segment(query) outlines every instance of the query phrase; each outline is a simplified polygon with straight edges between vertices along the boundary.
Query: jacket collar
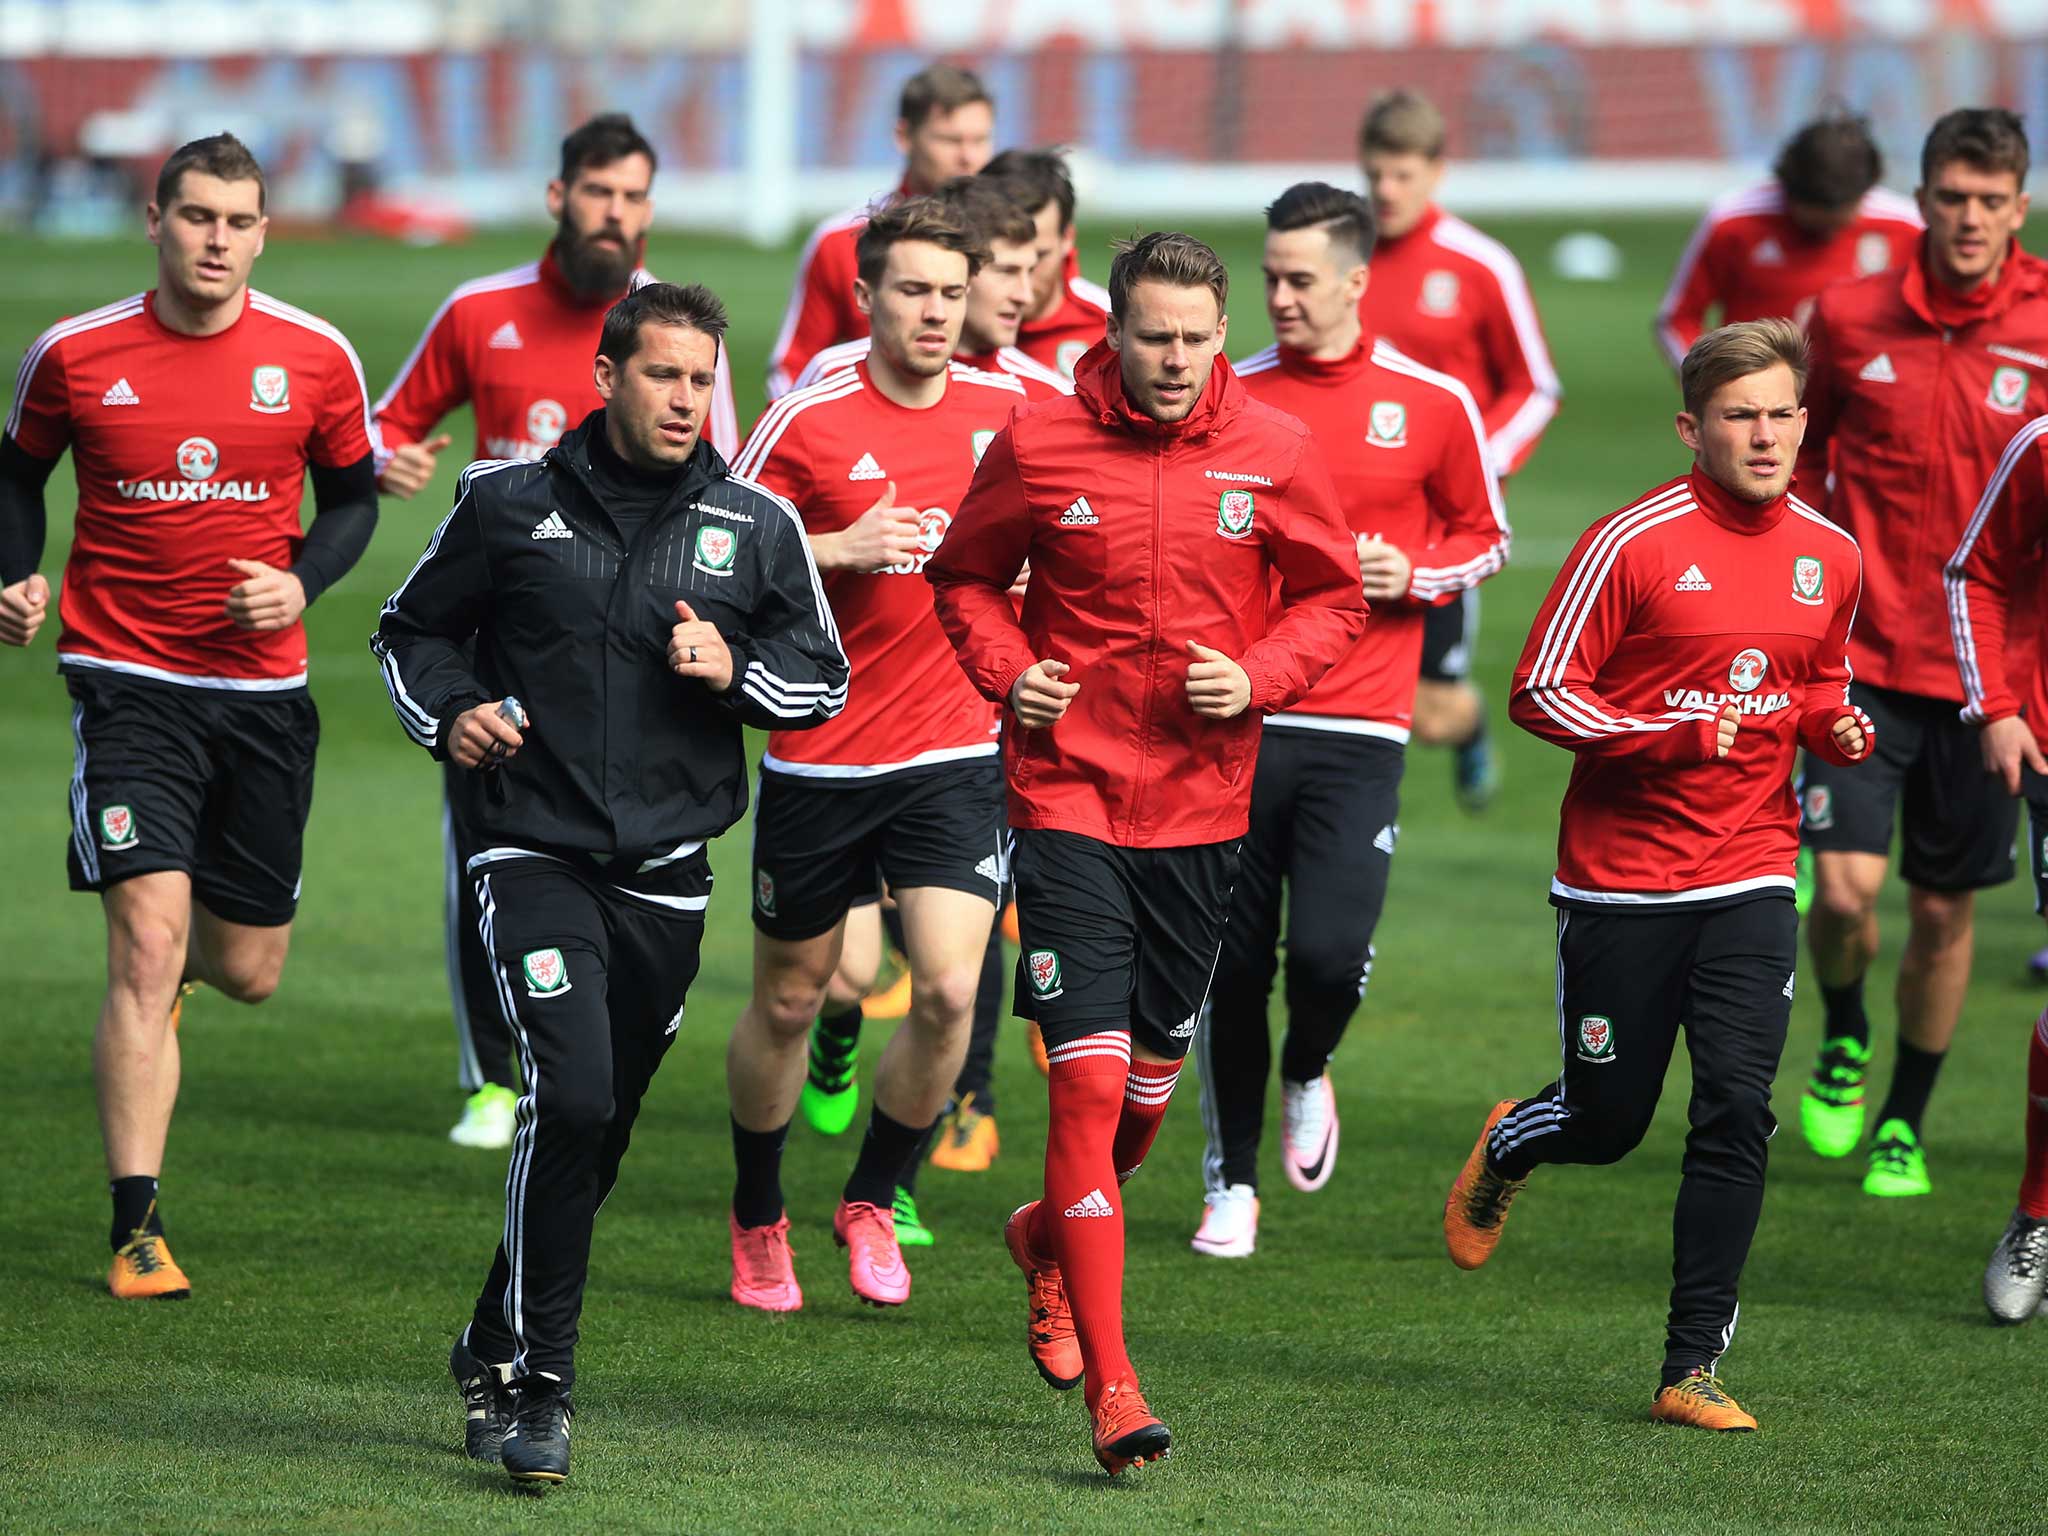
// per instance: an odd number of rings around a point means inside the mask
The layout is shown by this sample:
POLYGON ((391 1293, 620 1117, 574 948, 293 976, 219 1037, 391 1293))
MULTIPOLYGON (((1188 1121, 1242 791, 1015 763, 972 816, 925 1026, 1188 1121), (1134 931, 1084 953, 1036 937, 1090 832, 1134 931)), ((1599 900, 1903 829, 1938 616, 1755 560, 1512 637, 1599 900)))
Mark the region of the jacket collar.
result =
MULTIPOLYGON (((551 470, 565 475, 580 487, 592 505, 603 512, 603 503, 596 490, 591 460, 591 439, 605 430, 605 410, 601 407, 587 415, 579 425, 567 432, 544 457, 551 470)), ((654 517, 657 522, 672 514, 690 498, 702 496, 712 485, 729 478, 729 467, 709 441, 701 437, 687 460, 677 469, 674 489, 654 517)), ((617 533, 607 511, 604 522, 617 533)))
POLYGON ((1246 398, 1245 389, 1226 358, 1219 353, 1201 396, 1186 419, 1172 424, 1160 424, 1133 407, 1124 392, 1119 355, 1105 340, 1094 345, 1077 363, 1074 372, 1075 395, 1100 423, 1136 436, 1200 442, 1223 432, 1242 411, 1246 398))
POLYGON ((1371 332, 1362 329, 1357 343, 1351 351, 1336 359, 1317 359, 1304 352, 1281 345, 1277 346, 1277 356, 1282 371, 1312 382, 1333 384, 1351 380, 1364 373, 1373 360, 1375 339, 1371 332))
POLYGON ((1748 502, 1737 497, 1696 466, 1687 475, 1690 491, 1695 503, 1710 520, 1737 533, 1758 534, 1773 528, 1785 516, 1788 506, 1788 494, 1782 494, 1765 503, 1748 502))
POLYGON ((1954 328, 2000 318, 2021 301, 2048 293, 2048 263, 2024 251, 2015 238, 1996 280, 1981 283, 1966 293, 1957 294, 1927 274, 1926 236, 1922 237, 1914 260, 1905 265, 1901 278, 1901 295, 1908 307, 1931 327, 1954 328))

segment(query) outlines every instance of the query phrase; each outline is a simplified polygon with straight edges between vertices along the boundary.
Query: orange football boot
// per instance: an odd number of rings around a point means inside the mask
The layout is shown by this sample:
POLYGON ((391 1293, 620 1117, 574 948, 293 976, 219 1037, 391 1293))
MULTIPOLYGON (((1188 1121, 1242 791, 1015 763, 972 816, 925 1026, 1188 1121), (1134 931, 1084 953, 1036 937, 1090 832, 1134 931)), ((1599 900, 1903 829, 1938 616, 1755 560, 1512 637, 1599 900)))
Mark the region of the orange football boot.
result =
POLYGON ((1502 1100, 1493 1107, 1465 1163, 1450 1190, 1445 1203, 1443 1225, 1446 1242, 1454 1264, 1468 1271, 1482 1266, 1492 1254, 1514 1198, 1526 1186, 1526 1179, 1506 1180, 1489 1169, 1486 1158, 1486 1144, 1493 1129, 1518 1101, 1502 1100))
POLYGON ((114 1253, 108 1274, 108 1289, 115 1298, 127 1300, 168 1300, 189 1298, 191 1291, 189 1279, 171 1256, 162 1233, 136 1228, 127 1243, 114 1253))
POLYGON ((1758 1430, 1758 1421, 1731 1398, 1717 1377, 1704 1367, 1696 1367, 1677 1384, 1661 1388, 1653 1400, 1651 1416, 1655 1421, 1724 1432, 1745 1432, 1758 1430))
POLYGON ((1125 1469, 1169 1458, 1172 1438, 1167 1426, 1149 1411, 1134 1379, 1126 1377, 1109 1381, 1093 1408, 1093 1449, 1099 1463, 1112 1478, 1125 1469))
POLYGON ((1013 900, 1006 905, 1001 918, 1001 931, 1004 938, 1011 945, 1021 947, 1021 935, 1016 904, 1013 900))
POLYGON ((1032 1250, 1028 1236, 1030 1219, 1039 1202, 1033 1201, 1018 1208, 1005 1224, 1004 1237, 1011 1256, 1027 1280, 1027 1347, 1032 1361, 1042 1378, 1056 1390, 1068 1390, 1082 1382, 1084 1367, 1071 1311, 1065 1295, 1061 1273, 1055 1261, 1032 1250))
POLYGON ((953 1113, 945 1117, 929 1157, 932 1166, 950 1171, 969 1172, 985 1171, 998 1155, 1000 1143, 995 1118, 974 1105, 974 1096, 971 1092, 963 1098, 953 1113))

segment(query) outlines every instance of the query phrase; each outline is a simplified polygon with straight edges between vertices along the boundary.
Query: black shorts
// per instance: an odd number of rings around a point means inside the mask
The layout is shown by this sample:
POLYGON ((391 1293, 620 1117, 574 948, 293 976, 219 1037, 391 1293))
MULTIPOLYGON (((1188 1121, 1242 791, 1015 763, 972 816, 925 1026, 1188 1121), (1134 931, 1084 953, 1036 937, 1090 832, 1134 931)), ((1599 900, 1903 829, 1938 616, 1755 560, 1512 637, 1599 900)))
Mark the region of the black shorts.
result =
POLYGON ((2048 913, 2048 781, 2022 764, 2022 794, 2028 810, 2029 864, 2034 885, 2036 914, 2048 913))
POLYGON ((2013 878, 2018 805, 1983 767, 1977 728, 1962 721, 1957 703, 1854 682, 1851 699, 1869 715, 1877 732, 1874 757, 1847 769, 1808 756, 1799 781, 1803 844, 1815 851, 1889 854, 1895 818, 1901 826, 1900 876, 1910 885, 1931 891, 1962 892, 2001 884, 2013 878))
POLYGON ((753 864, 753 920, 758 931, 788 943, 812 938, 831 930, 854 904, 874 900, 878 879, 893 889, 936 887, 962 891, 997 903, 1005 875, 1004 796, 999 762, 993 756, 914 769, 864 780, 820 780, 763 770, 755 812, 753 864))
POLYGON ((1478 634, 1480 602, 1476 589, 1467 589, 1451 602, 1429 607, 1423 615, 1424 635, 1419 675, 1422 680, 1455 683, 1468 679, 1472 665, 1472 654, 1478 634))
POLYGON ((139 875, 179 869, 191 875, 194 898, 222 920, 253 926, 280 926, 293 921, 299 894, 304 830, 310 811, 320 716, 306 691, 264 694, 142 683, 115 675, 66 675, 72 699, 75 760, 70 790, 72 828, 67 859, 72 890, 97 892, 139 875))
POLYGON ((1129 1029, 1133 1042, 1174 1061, 1187 1053, 1213 977, 1238 862, 1238 841, 1169 848, 1124 848, 1071 832, 1018 828, 1011 857, 1022 945, 1015 986, 1015 1012, 1040 1024, 1048 1048, 1104 1029, 1129 1029))

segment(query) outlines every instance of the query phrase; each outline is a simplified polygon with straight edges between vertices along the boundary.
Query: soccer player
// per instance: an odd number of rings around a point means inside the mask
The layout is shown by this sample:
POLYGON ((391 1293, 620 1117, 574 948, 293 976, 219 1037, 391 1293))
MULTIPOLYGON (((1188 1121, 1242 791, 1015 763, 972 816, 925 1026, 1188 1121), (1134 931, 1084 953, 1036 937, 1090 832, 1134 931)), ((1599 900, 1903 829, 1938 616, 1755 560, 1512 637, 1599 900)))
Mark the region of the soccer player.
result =
POLYGON ((1358 316, 1375 234, 1370 206, 1356 193, 1312 181, 1291 186, 1268 209, 1263 263, 1267 309, 1278 342, 1236 368, 1249 395, 1308 424, 1333 474, 1373 617, 1363 637, 1304 699, 1267 720, 1259 745, 1250 816, 1206 1022, 1197 1034, 1207 1144, 1204 1216, 1192 1243, 1197 1254, 1243 1258, 1255 1250, 1259 1214, 1257 1160, 1272 1053, 1267 1021, 1286 885, 1286 1034, 1281 1054, 1282 1168, 1293 1187, 1311 1193, 1328 1183, 1338 1153, 1339 1123, 1327 1066, 1366 988, 1398 830, 1398 794, 1420 657, 1424 613, 1502 568, 1511 538, 1473 397, 1457 380, 1417 365, 1364 330, 1358 316))
MULTIPOLYGON (((539 261, 460 285, 444 303, 374 410, 381 438, 381 490, 407 500, 426 486, 452 437, 432 430, 452 411, 467 402, 476 416, 473 458, 538 458, 599 403, 589 364, 608 308, 628 290, 653 279, 640 265, 653 212, 650 190, 656 167, 655 149, 622 113, 591 118, 563 140, 559 175, 545 190, 557 233, 539 261)), ((449 1140, 466 1147, 501 1148, 511 1145, 515 1099, 510 1036, 496 1001, 490 958, 483 950, 473 886, 462 869, 476 842, 454 819, 463 769, 444 761, 445 928, 448 977, 457 1038, 459 1083, 468 1097, 449 1140)), ((704 435, 723 456, 737 451, 738 435, 727 354, 721 346, 704 435)))
POLYGON ((906 1302, 912 1285, 895 1230, 893 1203, 906 1166, 945 1105, 965 1053, 975 992, 1002 888, 1004 858, 995 712, 957 672, 920 571, 944 539, 980 455, 1024 397, 1009 375, 955 365, 970 283, 987 254, 972 226, 934 198, 908 198, 875 213, 858 236, 856 295, 874 344, 854 369, 782 398, 758 422, 737 467, 795 505, 844 633, 855 676, 844 715, 823 730, 770 737, 754 823, 754 983, 730 1040, 727 1065, 737 1177, 731 1217, 734 1301, 772 1312, 801 1307, 779 1174, 785 1139, 805 1078, 806 1039, 840 959, 844 921, 854 901, 886 880, 901 917, 914 986, 910 1010, 880 1061, 866 1134, 832 1222, 856 1297, 879 1307, 906 1302))
POLYGON ((109 1289, 116 1298, 187 1297, 191 1285, 166 1244, 157 1188, 182 1065, 177 1028, 181 984, 203 981, 240 1002, 260 1003, 278 987, 296 910, 320 719, 308 691, 304 610, 355 565, 375 528, 376 496, 367 396, 357 355, 333 326, 248 286, 267 231, 264 172, 241 141, 225 133, 182 145, 163 164, 145 218, 158 258, 155 288, 52 326, 27 350, 0 446, 0 641, 27 646, 47 616, 44 486, 66 447, 72 448, 80 501, 62 589, 57 659, 73 702, 76 766, 71 781, 70 886, 99 894, 107 928, 108 984, 94 1039, 94 1066, 113 1208, 109 1289), (310 477, 315 516, 302 531, 299 509, 310 477))
MULTIPOLYGON (((1414 360, 1459 379, 1478 401, 1495 473, 1504 481, 1525 463, 1561 401, 1561 389, 1522 268, 1506 247, 1438 207, 1434 199, 1445 168, 1446 124, 1433 103, 1402 89, 1375 99, 1361 125, 1358 147, 1379 229, 1371 282, 1362 300, 1364 326, 1414 360)), ((1433 606, 1425 616, 1421 679, 1414 701, 1414 738, 1454 748, 1454 779, 1462 805, 1481 809, 1497 791, 1498 770, 1490 746, 1483 698, 1469 680, 1478 620, 1478 593, 1469 591, 1457 602, 1433 606)))
POLYGON ((1064 157, 1053 149, 1005 151, 990 160, 985 173, 1010 183, 1013 195, 1033 217, 1036 228, 1036 258, 1033 270, 1034 301, 1021 327, 1017 345, 1025 352, 1071 381, 1080 356, 1103 339, 1108 303, 1107 292, 1080 274, 1075 235, 1076 195, 1064 157))
POLYGON ((1551 903, 1558 908, 1557 1023, 1564 1059, 1558 1081, 1530 1098, 1496 1104, 1445 1202, 1444 1233, 1454 1263, 1475 1270, 1492 1254, 1512 1202, 1538 1164, 1613 1164, 1636 1147, 1649 1126, 1681 1024, 1693 1069, 1688 1133, 1674 1220, 1674 1279, 1655 1420, 1721 1431, 1757 1427, 1714 1374, 1737 1323, 1736 1287, 1762 1206, 1772 1084, 1787 1032, 1796 959, 1796 803, 1789 776, 1797 748, 1844 767, 1868 757, 1874 744, 1870 721, 1848 701, 1845 649, 1862 579, 1856 541, 1787 493, 1804 422, 1805 340, 1782 318, 1726 326, 1695 342, 1682 367, 1678 436, 1694 456, 1692 471, 1594 523, 1578 541, 1540 609, 1516 669, 1510 715, 1527 730, 1576 754, 1563 803, 1551 903))
POLYGON ((614 1185, 644 1093, 680 1026, 698 961, 712 877, 707 846, 747 808, 744 724, 794 730, 828 721, 844 705, 849 669, 800 527, 786 502, 735 474, 703 437, 727 315, 707 289, 656 283, 638 288, 607 311, 593 368, 601 405, 538 460, 483 461, 464 472, 456 502, 404 584, 386 603, 373 644, 399 721, 417 745, 462 767, 463 812, 481 845, 471 859, 500 1008, 521 1049, 525 1089, 508 1180, 504 1236, 450 1363, 466 1398, 466 1451, 524 1482, 559 1483, 568 1473, 575 1349, 595 1213, 614 1185))
POLYGON ((1901 268, 1914 259, 1924 225, 1913 202, 1880 186, 1884 162, 1865 118, 1836 111, 1805 124, 1783 145, 1769 181, 1724 196, 1710 207, 1683 252, 1655 318, 1657 342, 1675 369, 1714 311, 1720 324, 1773 316, 1788 316, 1804 324, 1818 291, 1834 281, 1901 268))
MULTIPOLYGON (((1808 939, 1825 1011, 1824 1039, 1800 1105, 1804 1139, 1822 1157, 1842 1158, 1857 1148, 1865 1129, 1864 1084, 1872 1053, 1863 979, 1878 947, 1877 903, 1898 812, 1909 925, 1897 983, 1898 1046, 1891 1084, 1875 1122, 1863 1190, 1876 1197, 1916 1196, 1931 1192, 1921 1122, 1960 1015, 1972 961, 1974 892, 2012 878, 2016 804, 1983 768, 1977 729, 1959 716, 1966 697, 1950 637, 1943 571, 2018 424, 2048 409, 2048 264, 2020 250, 2014 238, 2027 212, 2028 145, 2018 117, 2001 109, 1959 109, 1938 120, 1923 145, 1918 203, 1929 228, 1915 259, 1899 270, 1832 285, 1818 297, 1808 327, 1813 359, 1809 431, 1800 453, 1798 491, 1860 540, 1869 571, 1864 611, 1851 643, 1855 700, 1879 725, 1880 752, 1867 771, 1846 776, 1810 760, 1803 776, 1803 841, 1816 857, 1808 939)), ((1990 679, 1985 690, 2014 686, 2031 664, 2031 633, 2006 661, 2011 680, 1990 679)))
MULTIPOLYGON (((2023 700, 2007 661, 2011 641, 2030 642, 2036 657, 2043 652, 2041 630, 2048 621, 2048 582, 2037 552, 2048 524, 2048 415, 2031 420, 2009 443, 1945 571, 1954 646, 1965 695, 1964 719, 1978 726, 1983 767, 2008 796, 2027 796, 2037 912, 2048 911, 2048 763, 2039 734, 2048 720, 2048 679, 2036 665, 2023 700), (2036 631, 2031 636, 2013 633, 2016 625, 2036 631)), ((2020 1324, 2043 1311, 2048 1287, 2048 1012, 2043 1012, 2031 1031, 2026 1074, 2025 1159, 2016 1206, 1986 1267, 1982 1295, 1995 1321, 2020 1324)))
POLYGON ((874 209, 904 198, 929 194, 950 178, 978 173, 991 157, 994 101, 976 74, 955 65, 937 64, 911 77, 902 88, 894 137, 905 159, 902 177, 893 194, 825 220, 815 228, 801 252, 792 293, 770 360, 766 391, 771 402, 790 390, 812 356, 829 346, 865 335, 870 322, 854 298, 857 235, 874 209))
POLYGON ((1246 818, 1261 717, 1295 705, 1364 629, 1357 554, 1320 455, 1302 423, 1251 398, 1223 358, 1227 273, 1212 249, 1185 234, 1160 232, 1124 247, 1111 266, 1109 332, 1078 364, 1075 396, 1025 408, 989 446, 948 539, 927 567, 941 621, 978 691, 1006 706, 1004 749, 1023 958, 1017 974, 1018 1010, 1041 1024, 1050 1060, 1045 1195, 1012 1215, 1005 1238, 1027 1281, 1027 1345, 1035 1368, 1056 1389, 1085 1381, 1096 1459, 1111 1474, 1168 1454, 1170 1431, 1147 1407, 1123 1339, 1124 1181, 1141 1165, 1165 1112, 1212 976, 1246 818), (1019 614, 1009 590, 1028 560, 1031 576, 1019 614))

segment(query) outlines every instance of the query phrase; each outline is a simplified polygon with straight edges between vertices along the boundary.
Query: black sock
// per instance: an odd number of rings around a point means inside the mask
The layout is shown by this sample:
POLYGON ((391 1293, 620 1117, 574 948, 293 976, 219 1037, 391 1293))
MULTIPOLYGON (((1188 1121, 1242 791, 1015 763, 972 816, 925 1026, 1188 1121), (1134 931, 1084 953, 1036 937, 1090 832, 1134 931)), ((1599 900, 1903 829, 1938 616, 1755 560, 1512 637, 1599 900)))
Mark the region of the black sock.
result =
POLYGON ((821 1013, 817 1020, 817 1044, 840 1059, 851 1053, 858 1043, 863 1022, 863 1014, 860 1004, 856 1003, 843 1011, 821 1013))
POLYGON ((1823 983, 1820 989, 1825 1012, 1825 1038, 1850 1037, 1867 1050, 1870 1043, 1870 1027, 1863 1000, 1864 981, 1861 977, 1838 988, 1823 983))
POLYGON ((163 1230, 156 1204, 158 1193, 158 1179, 150 1176, 130 1176, 110 1181, 113 1214, 109 1245, 117 1251, 128 1242, 137 1228, 161 1235, 163 1230))
POLYGON ((869 1203, 887 1210, 893 1203, 895 1191, 908 1164, 930 1127, 909 1127, 891 1118, 877 1106, 873 1109, 856 1164, 842 1194, 848 1203, 869 1203))
POLYGON ((1484 740, 1488 733, 1489 725, 1482 702, 1482 706, 1475 725, 1465 739, 1457 744, 1461 748, 1470 747, 1484 740))
POLYGON ((951 1114, 957 1106, 956 1102, 949 1104, 947 1111, 921 1134, 897 1177, 897 1186, 907 1193, 914 1195, 918 1173, 928 1157, 945 1121, 945 1116, 951 1114))
POLYGON ((733 1200, 733 1216, 741 1227, 754 1228, 771 1225, 783 1216, 784 1201, 779 1179, 780 1163, 790 1124, 768 1131, 758 1132, 746 1130, 734 1119, 731 1126, 737 1174, 733 1200))
POLYGON ((1893 1118, 1905 1120, 1917 1137, 1935 1081, 1945 1057, 1945 1052, 1929 1052, 1913 1046, 1901 1037, 1897 1043, 1897 1058, 1889 1092, 1877 1119, 1878 1126, 1893 1118))

